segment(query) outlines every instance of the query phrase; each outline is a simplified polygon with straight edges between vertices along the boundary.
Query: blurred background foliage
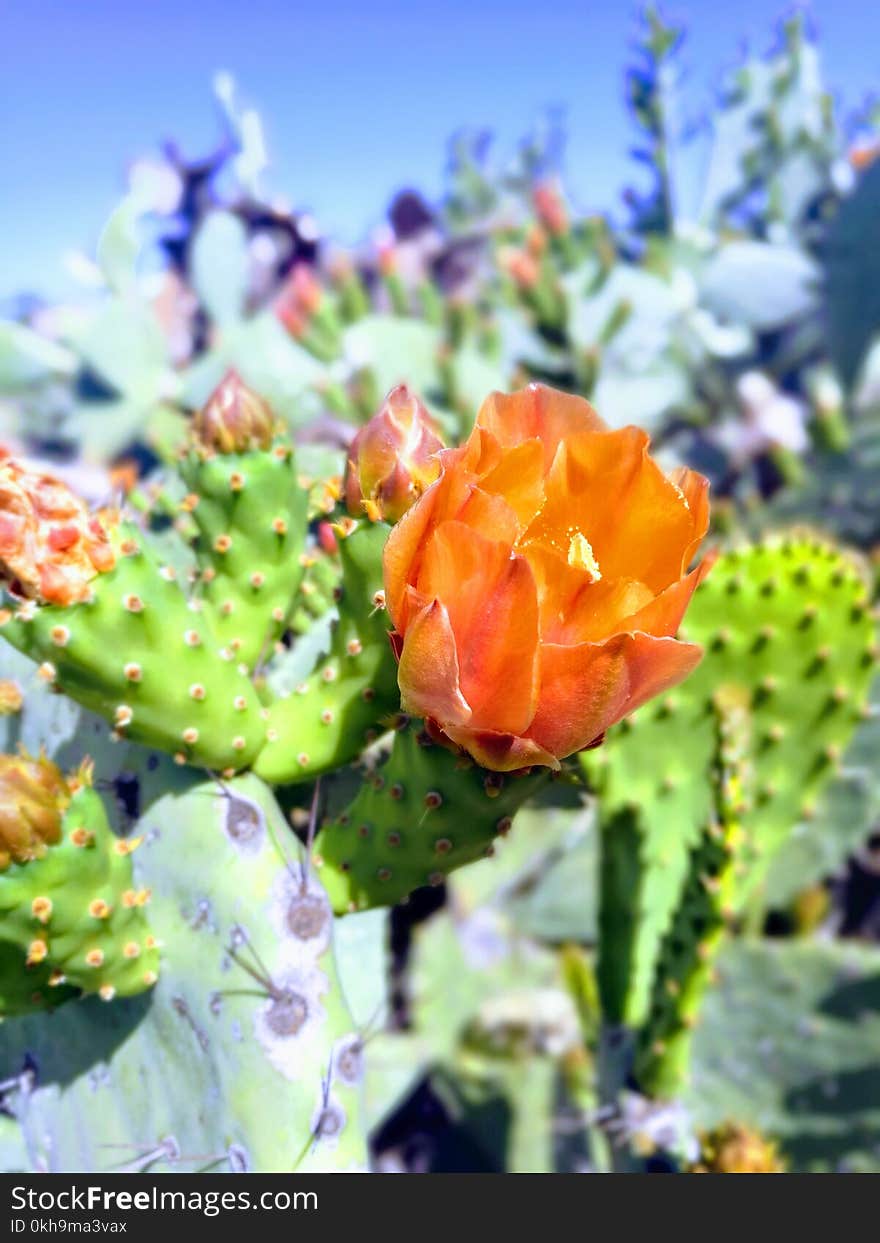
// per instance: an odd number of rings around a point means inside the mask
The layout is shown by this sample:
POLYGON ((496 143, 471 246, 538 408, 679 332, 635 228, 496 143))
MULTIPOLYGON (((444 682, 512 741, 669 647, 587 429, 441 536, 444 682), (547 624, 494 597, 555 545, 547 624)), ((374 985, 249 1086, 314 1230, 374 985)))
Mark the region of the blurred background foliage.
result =
MULTIPOLYGON (((712 479, 715 539, 725 544, 801 523, 857 550, 875 583, 880 534, 880 107, 876 99, 834 107, 815 39, 799 16, 781 23, 767 52, 745 58, 721 85, 702 130, 712 135, 696 216, 682 214, 679 180, 690 156, 694 125, 682 122, 678 94, 687 51, 683 30, 648 8, 624 73, 640 187, 607 214, 578 215, 566 193, 564 128, 549 114, 511 153, 499 153, 486 131, 459 132, 449 145, 444 192, 437 202, 405 189, 393 198, 383 239, 347 251, 320 234, 309 214, 280 207, 269 190, 261 122, 225 74, 213 83, 221 128, 215 149, 192 161, 172 145, 131 165, 126 194, 107 220, 93 259, 81 259, 82 298, 57 305, 16 298, 0 326, 0 442, 50 466, 98 503, 124 491, 133 505, 157 505, 185 422, 231 366, 295 429, 302 470, 317 481, 341 473, 344 446, 394 383, 411 384, 455 441, 466 435, 483 395, 538 379, 589 397, 610 425, 644 425, 666 464, 686 462, 712 479)), ((521 818, 497 854, 399 908, 343 920, 341 962, 372 960, 386 995, 360 998, 351 967, 351 999, 369 1047, 368 1102, 378 1169, 601 1169, 608 1134, 597 1129, 589 1032, 599 1019, 590 957, 597 933, 595 800, 557 786, 521 818)), ((880 1169, 880 798, 876 714, 869 713, 821 799, 787 837, 739 931, 724 950, 696 1044, 687 1108, 704 1131, 734 1122, 772 1135, 792 1169, 880 1169)), ((76 730, 21 671, 31 697, 31 746, 61 729, 63 746, 76 730)), ((681 1121, 676 1113, 641 1116, 637 1101, 617 1125, 650 1147, 681 1121)), ((331 609, 335 568, 318 557, 300 627, 331 609)))

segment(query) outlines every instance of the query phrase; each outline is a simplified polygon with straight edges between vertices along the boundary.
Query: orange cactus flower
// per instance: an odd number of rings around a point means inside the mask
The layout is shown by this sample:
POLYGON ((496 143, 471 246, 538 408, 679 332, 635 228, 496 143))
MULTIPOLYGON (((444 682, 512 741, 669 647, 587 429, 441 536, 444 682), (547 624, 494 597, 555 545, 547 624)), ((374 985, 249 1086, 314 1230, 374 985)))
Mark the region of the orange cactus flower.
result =
POLYGON ((444 446, 435 423, 422 403, 404 384, 390 391, 378 413, 357 433, 351 444, 345 480, 346 505, 353 516, 367 515, 372 521, 383 519, 393 523, 398 520, 440 473, 438 453, 444 446))
POLYGON ((535 764, 559 768, 560 760, 600 740, 605 730, 647 700, 683 679, 697 664, 702 650, 673 637, 710 559, 686 572, 708 527, 708 481, 686 468, 667 478, 648 454, 648 435, 633 426, 609 431, 586 400, 533 384, 509 396, 494 392, 483 404, 472 435, 462 447, 441 453, 441 475, 391 532, 386 546, 384 573, 404 710, 423 717, 437 739, 462 748, 484 767, 506 772, 535 764))
POLYGON ((0 452, 0 581, 16 596, 64 606, 86 599, 90 593, 89 583, 98 574, 113 568, 117 557, 108 535, 109 515, 91 514, 85 502, 74 494, 63 482, 45 473, 31 470, 13 458, 0 452))

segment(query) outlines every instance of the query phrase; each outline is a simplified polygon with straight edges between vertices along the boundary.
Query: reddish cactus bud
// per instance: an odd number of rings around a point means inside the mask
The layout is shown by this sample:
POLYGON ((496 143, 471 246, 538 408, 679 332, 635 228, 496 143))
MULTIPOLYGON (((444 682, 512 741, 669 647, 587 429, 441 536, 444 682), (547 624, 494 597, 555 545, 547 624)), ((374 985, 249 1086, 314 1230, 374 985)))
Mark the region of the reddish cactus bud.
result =
POLYGON ((398 260, 395 246, 391 243, 380 244, 377 250, 377 263, 380 275, 386 277, 396 274, 398 267, 398 260))
POLYGON ((366 514, 373 521, 382 519, 395 523, 439 475, 440 464, 437 455, 444 446, 434 422, 421 402, 406 386, 400 385, 390 392, 380 410, 356 435, 350 448, 345 481, 345 498, 351 515, 366 514))
POLYGON ((281 322, 296 340, 303 336, 312 318, 320 308, 323 298, 323 290, 312 269, 307 263, 296 264, 275 304, 275 312, 281 322))
POLYGON ((235 370, 230 369, 193 420, 193 430, 197 445, 204 450, 221 454, 241 453, 253 449, 269 449, 278 426, 269 404, 247 386, 235 370))
POLYGON ((109 471, 111 484, 113 488, 127 495, 134 490, 138 483, 140 474, 140 469, 137 460, 131 457, 124 457, 111 464, 109 471))
POLYGON ((537 284, 540 278, 540 268, 534 256, 527 250, 511 247, 503 247, 499 253, 499 262, 502 268, 513 280, 519 288, 525 291, 533 289, 537 284))
POLYGON ((569 226, 567 210, 561 194, 557 187, 549 183, 545 183, 536 187, 533 194, 533 201, 536 213, 540 221, 552 236, 560 236, 568 232, 569 226))
POLYGON ((12 862, 23 863, 41 856, 47 847, 60 841, 62 816, 70 797, 70 790, 60 770, 46 758, 32 759, 24 755, 16 756, 2 755, 0 759, 0 871, 6 870, 12 862))
POLYGON ((323 521, 318 524, 318 540, 321 547, 326 554, 331 555, 338 553, 338 542, 331 523, 323 521))
POLYGON ((0 579, 15 596, 65 606, 88 598, 91 579, 114 566, 116 558, 108 533, 116 517, 110 513, 90 514, 86 504, 58 479, 41 472, 31 471, 10 456, 2 456, 0 460, 0 579))

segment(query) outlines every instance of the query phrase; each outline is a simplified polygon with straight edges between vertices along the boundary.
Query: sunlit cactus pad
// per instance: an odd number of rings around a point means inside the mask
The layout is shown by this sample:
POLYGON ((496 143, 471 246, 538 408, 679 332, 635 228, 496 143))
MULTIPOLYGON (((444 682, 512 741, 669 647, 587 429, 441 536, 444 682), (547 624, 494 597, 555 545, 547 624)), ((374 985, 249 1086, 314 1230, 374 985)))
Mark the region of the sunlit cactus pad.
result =
POLYGON ((53 1007, 79 993, 96 994, 104 1001, 143 992, 155 985, 160 965, 158 941, 147 918, 150 890, 135 883, 130 856, 140 840, 117 837, 109 828, 101 797, 84 785, 74 792, 62 816, 58 840, 46 844, 36 858, 8 865, 0 874, 0 955, 0 1016, 53 1007))
MULTIPOLYGON (((742 910, 759 888, 773 856, 799 821, 810 816, 823 784, 836 772, 846 747, 863 715, 875 664, 874 629, 865 570, 858 560, 809 534, 793 533, 724 553, 697 593, 682 632, 704 645, 705 659, 688 681, 610 734, 603 748, 583 756, 583 764, 600 794, 605 892, 619 894, 620 902, 606 902, 601 917, 600 975, 608 1014, 635 1028, 647 1022, 663 938, 673 935, 680 903, 685 902, 691 869, 704 870, 699 843, 706 833, 733 833, 733 873, 724 887, 727 918, 742 910), (741 696, 735 800, 726 797, 722 726, 731 694, 741 696)), ((709 934, 709 926, 690 926, 695 951, 709 934)), ((681 984, 657 979, 655 988, 675 990, 681 984)), ((682 997, 680 1018, 687 1017, 687 997, 682 997)))

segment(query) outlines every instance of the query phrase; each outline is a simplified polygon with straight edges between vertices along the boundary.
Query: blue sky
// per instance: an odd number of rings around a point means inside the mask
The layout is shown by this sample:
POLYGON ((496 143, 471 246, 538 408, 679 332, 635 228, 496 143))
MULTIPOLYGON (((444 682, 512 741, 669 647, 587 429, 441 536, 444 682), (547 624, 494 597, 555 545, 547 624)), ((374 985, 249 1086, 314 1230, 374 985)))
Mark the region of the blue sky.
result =
MULTIPOLYGON (((137 5, 119 0, 0 0, 3 60, 0 76, 0 235, 3 239, 1 295, 26 288, 52 296, 65 288, 60 256, 72 247, 92 250, 102 222, 120 194, 127 162, 172 135, 192 156, 207 152, 218 133, 210 82, 216 69, 233 72, 244 96, 264 117, 272 163, 268 186, 314 211, 323 227, 352 242, 380 220, 391 191, 405 183, 438 193, 449 133, 463 124, 487 125, 511 146, 545 106, 564 105, 570 126, 569 162, 572 185, 585 206, 611 207, 631 170, 626 153, 631 136, 622 93, 622 73, 636 5, 608 0, 455 0, 402 3, 398 0, 151 0, 137 5)), ((784 6, 767 0, 740 0, 728 6, 703 0, 672 0, 665 11, 688 22, 689 102, 698 109, 744 42, 763 49, 784 6)), ((880 7, 860 0, 815 0, 805 6, 819 28, 828 82, 851 105, 879 84, 880 7)))

